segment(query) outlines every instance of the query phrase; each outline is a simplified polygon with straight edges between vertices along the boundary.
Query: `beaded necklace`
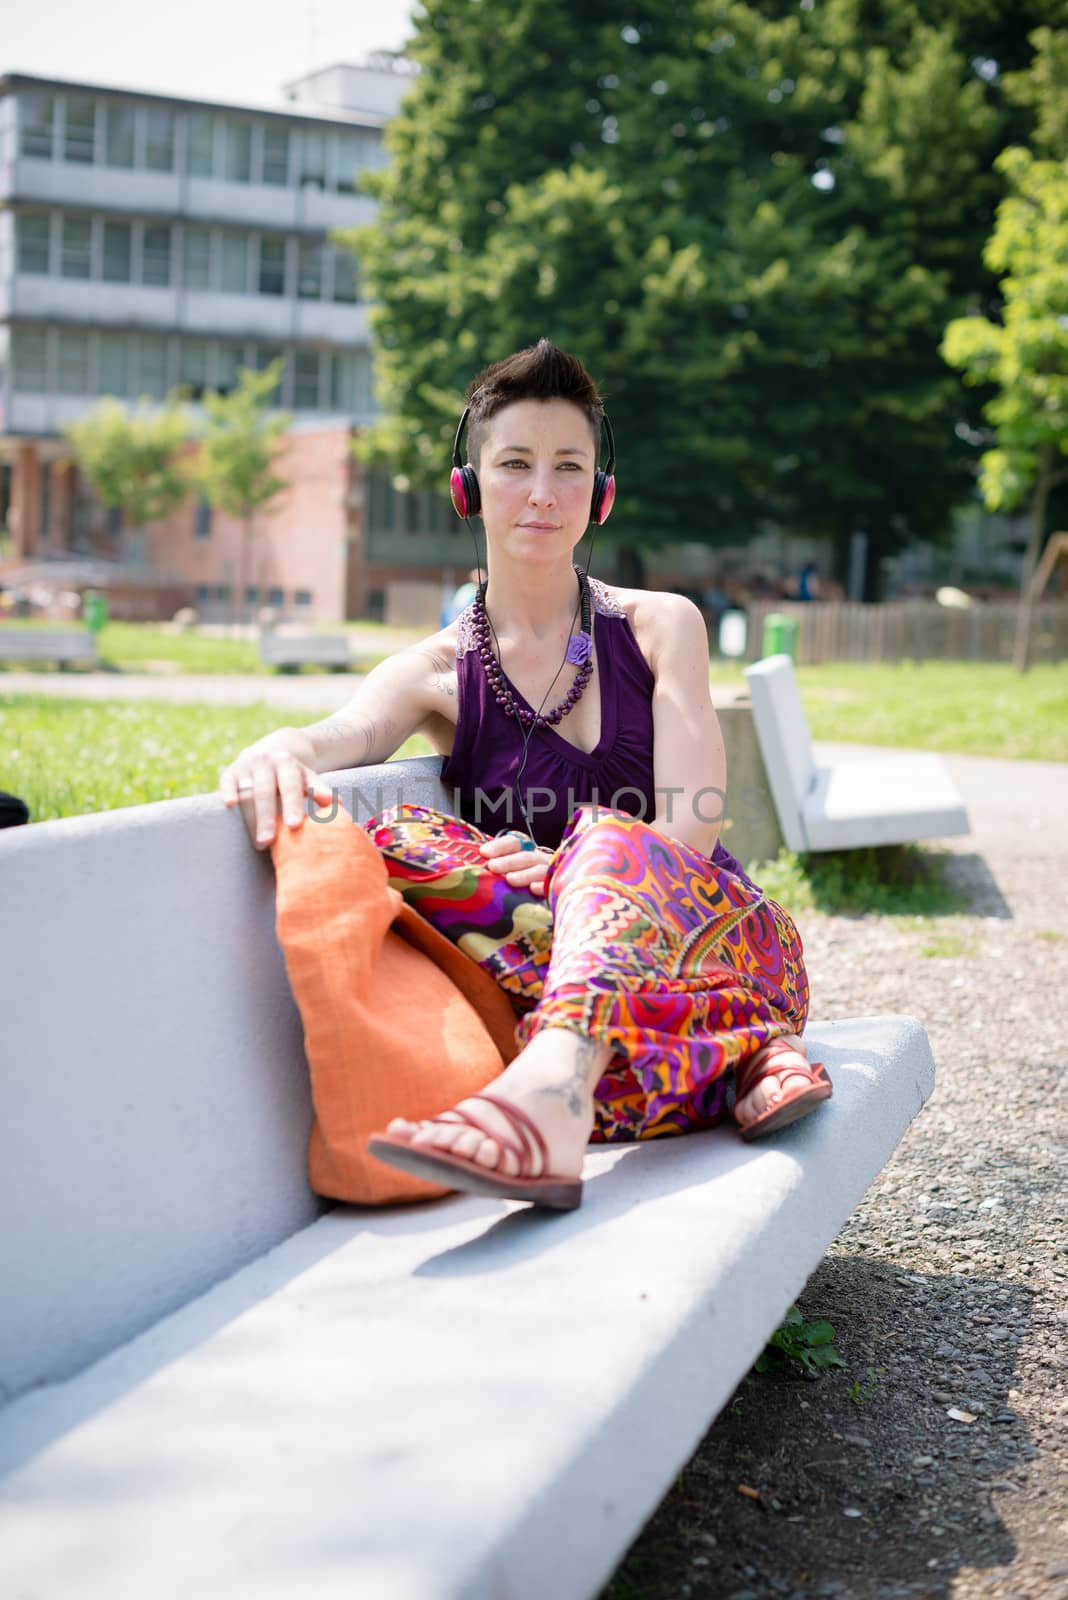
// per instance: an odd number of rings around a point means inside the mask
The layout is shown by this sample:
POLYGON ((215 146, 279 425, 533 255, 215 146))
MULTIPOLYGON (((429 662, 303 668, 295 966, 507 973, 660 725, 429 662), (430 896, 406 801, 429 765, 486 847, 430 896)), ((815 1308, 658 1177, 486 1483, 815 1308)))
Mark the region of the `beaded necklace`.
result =
POLYGON ((579 582, 581 606, 581 627, 578 634, 571 633, 564 660, 580 667, 574 682, 562 701, 548 713, 535 712, 518 704, 510 684, 493 649, 490 637, 491 624, 485 606, 485 596, 488 578, 480 583, 474 601, 474 634, 476 647, 495 698, 505 714, 532 728, 558 724, 580 699, 593 673, 591 620, 592 612, 589 584, 585 573, 576 566, 575 571, 579 582))

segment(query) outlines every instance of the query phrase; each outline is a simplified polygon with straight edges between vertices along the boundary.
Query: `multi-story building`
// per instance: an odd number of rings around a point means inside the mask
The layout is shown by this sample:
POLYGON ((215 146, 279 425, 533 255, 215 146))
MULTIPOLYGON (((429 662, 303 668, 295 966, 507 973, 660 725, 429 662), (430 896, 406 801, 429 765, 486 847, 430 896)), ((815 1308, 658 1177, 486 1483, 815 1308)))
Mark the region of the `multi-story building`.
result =
POLYGON ((0 77, 0 539, 0 581, 37 572, 106 574, 117 614, 167 615, 176 601, 194 603, 205 617, 233 615, 253 602, 319 620, 383 612, 388 585, 402 579, 423 592, 462 576, 470 560, 464 528, 453 519, 445 496, 400 493, 386 475, 364 474, 351 451, 351 439, 375 414, 366 309, 354 257, 331 234, 370 220, 374 202, 357 192, 357 174, 383 161, 382 130, 407 85, 404 73, 381 63, 367 67, 333 66, 284 86, 285 107, 245 107, 16 74, 0 77), (294 416, 277 466, 290 488, 257 520, 249 572, 239 561, 240 526, 205 503, 190 503, 148 531, 122 529, 120 513, 102 508, 74 460, 62 428, 109 394, 132 406, 143 396, 159 403, 176 384, 227 392, 243 366, 261 370, 281 355, 285 369, 273 404, 294 416))

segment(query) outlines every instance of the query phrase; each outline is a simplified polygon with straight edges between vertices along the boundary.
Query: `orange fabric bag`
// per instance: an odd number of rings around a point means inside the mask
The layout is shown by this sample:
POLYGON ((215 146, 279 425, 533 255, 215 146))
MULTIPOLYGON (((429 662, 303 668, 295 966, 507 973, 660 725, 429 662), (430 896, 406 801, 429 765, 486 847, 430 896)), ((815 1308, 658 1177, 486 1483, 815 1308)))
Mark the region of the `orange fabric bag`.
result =
POLYGON ((414 1120, 435 1115, 487 1085, 517 1053, 513 1006, 491 977, 409 907, 388 883, 386 864, 365 830, 341 808, 331 820, 307 818, 297 830, 280 824, 271 848, 276 874, 276 930, 303 1025, 315 1116, 308 1147, 309 1182, 317 1194, 368 1205, 439 1197, 450 1192, 446 1187, 402 1173, 375 1160, 365 1149, 368 1137, 398 1115, 414 1120))

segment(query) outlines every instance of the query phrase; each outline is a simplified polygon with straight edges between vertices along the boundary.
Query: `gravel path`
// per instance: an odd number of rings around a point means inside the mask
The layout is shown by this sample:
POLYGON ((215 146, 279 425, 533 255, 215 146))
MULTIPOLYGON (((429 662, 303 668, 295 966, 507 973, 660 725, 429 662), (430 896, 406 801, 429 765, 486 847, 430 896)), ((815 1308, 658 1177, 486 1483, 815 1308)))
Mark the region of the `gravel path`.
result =
MULTIPOLYGON (((908 928, 874 916, 807 916, 802 923, 816 1020, 899 1011, 924 1019, 938 1064, 935 1094, 798 1299, 805 1317, 830 1319, 847 1366, 811 1380, 751 1375, 743 1381, 604 1594, 615 1600, 805 1600, 812 1595, 861 1600, 1068 1598, 1068 1234, 1065 1223, 1068 1123, 1065 1083, 1068 1043, 1060 1019, 1068 985, 1068 765, 949 757, 949 764, 967 800, 975 831, 954 843, 950 871, 970 893, 969 913, 908 928)), ((858 746, 819 745, 817 755, 870 753, 858 746)))

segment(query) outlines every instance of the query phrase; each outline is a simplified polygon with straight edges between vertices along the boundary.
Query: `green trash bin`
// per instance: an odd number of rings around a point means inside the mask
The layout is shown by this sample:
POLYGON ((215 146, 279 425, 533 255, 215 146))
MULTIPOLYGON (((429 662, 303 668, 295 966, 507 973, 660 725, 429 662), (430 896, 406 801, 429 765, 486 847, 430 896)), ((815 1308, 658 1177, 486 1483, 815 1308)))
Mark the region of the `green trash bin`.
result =
POLYGON ((769 613, 764 620, 762 646, 763 657, 781 653, 787 654, 796 662, 797 655, 798 623, 797 619, 778 613, 769 613))
POLYGON ((108 611, 107 595, 96 591, 88 590, 83 593, 83 617, 86 625, 93 634, 97 635, 106 623, 108 611))

